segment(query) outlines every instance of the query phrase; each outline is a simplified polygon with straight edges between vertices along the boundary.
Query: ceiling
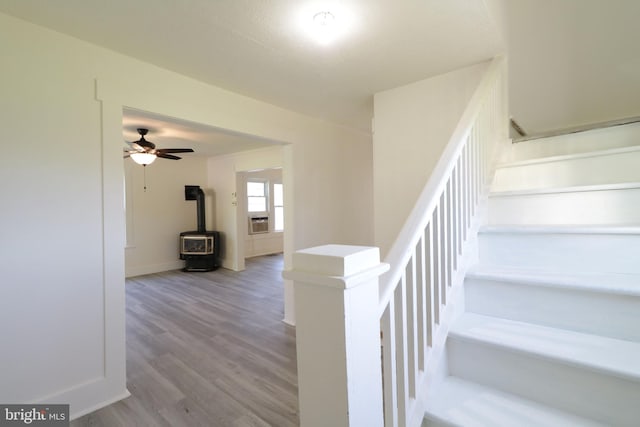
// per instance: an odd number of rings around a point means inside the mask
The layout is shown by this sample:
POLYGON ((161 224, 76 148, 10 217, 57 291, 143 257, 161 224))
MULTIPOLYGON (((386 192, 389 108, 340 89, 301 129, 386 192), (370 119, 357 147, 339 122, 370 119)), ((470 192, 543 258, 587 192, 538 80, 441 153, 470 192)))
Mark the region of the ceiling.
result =
MULTIPOLYGON (((187 3, 168 0, 58 0, 50 3, 39 0, 1 0, 1 11, 226 89, 296 111, 369 132, 373 107, 373 94, 491 58, 507 49, 510 66, 511 113, 529 134, 582 124, 640 115, 640 50, 633 44, 640 39, 640 27, 635 21, 640 14, 640 3, 636 0, 319 0, 191 0, 187 3), (326 46, 309 37, 300 20, 330 7, 339 18, 350 20, 347 32, 326 46)), ((135 128, 142 124, 166 133, 177 132, 171 146, 207 141, 218 130, 129 110, 125 119, 125 140, 135 140, 135 128)), ((222 134, 238 143, 264 143, 235 135, 222 134)), ((215 151, 211 143, 203 148, 215 151)))
POLYGON ((166 0, 57 0, 53 2, 38 0, 1 0, 0 11, 114 50, 226 89, 309 115, 368 131, 371 125, 373 94, 490 58, 501 50, 498 35, 481 0, 414 0, 393 2, 388 0, 276 0, 192 0, 185 2, 166 0), (331 45, 322 45, 307 35, 301 23, 301 15, 311 16, 318 11, 326 9, 326 5, 352 19, 348 33, 331 45))

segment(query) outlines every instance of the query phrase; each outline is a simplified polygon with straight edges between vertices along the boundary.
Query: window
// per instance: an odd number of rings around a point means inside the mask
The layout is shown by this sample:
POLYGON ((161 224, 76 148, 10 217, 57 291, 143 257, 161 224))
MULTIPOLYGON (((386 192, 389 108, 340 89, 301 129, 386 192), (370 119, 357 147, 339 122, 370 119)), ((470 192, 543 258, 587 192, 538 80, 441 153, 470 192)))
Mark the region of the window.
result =
POLYGON ((247 210, 250 222, 258 218, 266 217, 268 220, 269 228, 267 232, 284 232, 284 189, 282 183, 270 181, 266 178, 258 177, 248 179, 246 184, 247 198, 247 210))
POLYGON ((266 183, 259 181, 247 181, 247 190, 248 212, 267 212, 267 198, 266 183))
POLYGON ((284 223, 283 190, 283 184, 277 183, 273 185, 274 220, 274 231, 284 231, 284 223))

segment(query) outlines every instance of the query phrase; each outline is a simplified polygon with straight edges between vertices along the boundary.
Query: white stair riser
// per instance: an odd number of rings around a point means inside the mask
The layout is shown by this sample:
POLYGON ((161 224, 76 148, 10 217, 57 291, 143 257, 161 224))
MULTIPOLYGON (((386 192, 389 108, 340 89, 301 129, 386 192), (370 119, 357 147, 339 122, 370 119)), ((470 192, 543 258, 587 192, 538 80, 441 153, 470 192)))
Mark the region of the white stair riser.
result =
POLYGON ((604 427, 602 424, 544 405, 474 383, 463 380, 457 377, 448 377, 440 388, 437 395, 433 395, 429 400, 425 416, 426 426, 431 426, 502 427, 604 427), (443 423, 443 419, 452 421, 448 423, 443 423), (440 422, 440 424, 431 424, 430 422, 440 422))
POLYGON ((640 274, 640 234, 606 234, 544 233, 480 232, 479 237, 479 256, 481 265, 500 268, 515 268, 564 272, 625 273, 640 274))
POLYGON ((466 278, 465 283, 465 308, 469 312, 563 329, 621 339, 640 342, 640 323, 637 318, 640 311, 640 296, 624 295, 561 287, 533 285, 520 283, 510 283, 504 280, 494 279, 466 278))
POLYGON ((640 416, 640 384, 630 379, 612 376, 573 365, 561 363, 533 355, 506 350, 497 346, 460 339, 450 336, 447 344, 449 371, 453 375, 529 399, 553 407, 612 425, 621 426, 636 426, 640 416))
POLYGON ((544 157, 564 155, 633 146, 638 144, 640 140, 640 122, 626 125, 597 129, 589 131, 521 142, 513 144, 507 152, 503 154, 503 161, 518 161, 544 157))
POLYGON ((634 151, 625 150, 618 152, 605 152, 589 157, 580 156, 564 158, 560 160, 541 161, 533 163, 500 167, 496 171, 491 191, 516 191, 543 188, 551 188, 620 183, 627 182, 640 182, 640 150, 634 151))
POLYGON ((442 420, 435 416, 431 414, 426 413, 422 423, 421 427, 457 427, 457 425, 453 423, 448 422, 444 420, 442 420))
POLYGON ((632 189, 619 189, 557 193, 528 194, 503 196, 493 196, 489 198, 489 213, 488 220, 491 225, 509 224, 514 225, 542 225, 565 224, 585 225, 592 224, 621 225, 640 222, 640 188, 632 189))

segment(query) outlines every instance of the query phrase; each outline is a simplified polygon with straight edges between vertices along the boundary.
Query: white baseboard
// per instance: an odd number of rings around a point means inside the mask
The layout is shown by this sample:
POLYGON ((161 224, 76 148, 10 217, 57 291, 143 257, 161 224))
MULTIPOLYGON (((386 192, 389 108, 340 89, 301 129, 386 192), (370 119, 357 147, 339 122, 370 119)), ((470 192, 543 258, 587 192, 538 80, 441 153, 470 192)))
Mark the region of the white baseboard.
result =
POLYGON ((94 405, 75 412, 71 412, 70 417, 71 420, 78 418, 110 405, 119 401, 127 398, 131 396, 131 393, 127 389, 122 393, 112 398, 104 400, 94 405))
POLYGON ((126 278, 156 273, 173 270, 182 269, 184 266, 184 260, 177 260, 175 261, 157 264, 153 264, 130 267, 126 267, 125 276, 126 278))
POLYGON ((283 317, 282 322, 290 326, 294 327, 296 326, 295 322, 292 319, 284 318, 283 317))
POLYGON ((101 377, 92 379, 85 382, 74 385, 66 389, 60 390, 43 397, 36 399, 35 403, 40 404, 68 404, 70 407, 70 420, 78 418, 126 398, 131 395, 126 386, 126 380, 123 372, 123 377, 101 377))

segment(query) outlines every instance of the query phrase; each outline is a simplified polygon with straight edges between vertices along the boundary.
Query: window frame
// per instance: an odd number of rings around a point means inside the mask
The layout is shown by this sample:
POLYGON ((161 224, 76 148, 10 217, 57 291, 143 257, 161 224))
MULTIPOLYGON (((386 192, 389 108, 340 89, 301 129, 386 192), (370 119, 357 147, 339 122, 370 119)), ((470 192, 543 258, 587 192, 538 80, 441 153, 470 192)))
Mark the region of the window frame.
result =
POLYGON ((284 232, 284 186, 282 182, 272 182, 273 192, 273 196, 271 206, 273 209, 273 232, 284 232), (276 188, 275 190, 276 185, 281 186, 281 204, 276 204, 276 188), (278 223, 277 218, 277 208, 281 208, 282 222, 282 228, 277 228, 276 225, 278 223))
POLYGON ((246 194, 247 212, 249 217, 256 216, 263 214, 268 214, 269 212, 270 197, 269 196, 269 184, 268 180, 261 179, 257 178, 252 178, 246 180, 246 189, 245 187, 246 194), (249 186, 251 184, 261 184, 263 189, 263 196, 254 196, 250 195, 249 186), (264 210, 251 210, 251 198, 264 199, 264 210))

